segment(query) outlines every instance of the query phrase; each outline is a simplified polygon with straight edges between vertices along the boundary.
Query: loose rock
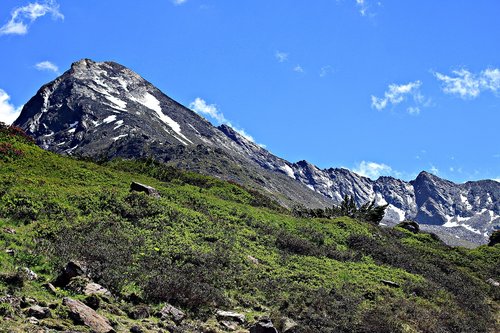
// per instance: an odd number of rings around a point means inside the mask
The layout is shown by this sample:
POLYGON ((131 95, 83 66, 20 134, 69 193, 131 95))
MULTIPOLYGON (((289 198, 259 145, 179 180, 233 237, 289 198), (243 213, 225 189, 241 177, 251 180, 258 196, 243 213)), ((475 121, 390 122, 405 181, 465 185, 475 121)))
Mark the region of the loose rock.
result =
POLYGON ((114 332, 113 328, 110 325, 109 321, 104 317, 100 315, 92 309, 86 305, 79 301, 67 297, 63 299, 63 304, 69 308, 69 315, 75 322, 86 325, 88 327, 95 333, 105 333, 114 332))
POLYGON ((250 333, 278 333, 278 331, 274 326, 270 319, 266 318, 262 318, 264 319, 261 319, 250 328, 250 333))
POLYGON ((161 197, 158 191, 154 188, 150 186, 135 182, 132 182, 130 187, 130 191, 144 192, 145 193, 149 196, 157 198, 159 198, 161 197))
POLYGON ((71 279, 80 276, 85 276, 87 271, 85 266, 83 263, 76 261, 71 261, 69 262, 68 262, 63 270, 54 283, 54 285, 60 287, 64 287, 68 285, 71 279))
POLYGON ((175 323, 180 323, 185 317, 186 316, 184 312, 176 308, 169 304, 168 304, 162 308, 157 314, 157 316, 161 318, 163 320, 171 318, 175 323))
POLYGON ((386 280, 381 280, 381 283, 387 286, 395 288, 399 288, 401 286, 397 283, 392 281, 386 280))
POLYGON ((245 321, 245 315, 234 312, 229 311, 217 310, 216 315, 220 322, 221 321, 234 321, 240 323, 244 323, 245 321))
POLYGON ((29 317, 33 317, 38 319, 42 319, 47 318, 51 316, 51 312, 49 308, 45 307, 42 307, 38 305, 34 305, 26 309, 26 313, 29 317))

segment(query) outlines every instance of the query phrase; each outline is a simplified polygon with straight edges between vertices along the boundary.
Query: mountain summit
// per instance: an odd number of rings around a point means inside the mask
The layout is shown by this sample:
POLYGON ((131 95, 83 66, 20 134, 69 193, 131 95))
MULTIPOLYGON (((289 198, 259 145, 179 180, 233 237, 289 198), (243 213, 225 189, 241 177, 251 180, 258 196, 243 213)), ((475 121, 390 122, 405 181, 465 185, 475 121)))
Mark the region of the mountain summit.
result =
POLYGON ((288 207, 299 204, 309 207, 324 207, 341 202, 345 195, 353 196, 358 205, 373 200, 378 204, 388 204, 384 223, 391 224, 407 219, 414 219, 421 223, 423 228, 437 233, 452 245, 466 240, 481 244, 486 242, 489 234, 500 226, 500 183, 488 180, 455 184, 425 172, 420 173, 414 181, 407 182, 390 177, 381 177, 374 181, 345 169, 332 168, 323 170, 306 161, 292 163, 278 157, 224 125, 216 127, 194 112, 171 99, 150 83, 131 70, 115 62, 100 62, 84 59, 73 64, 69 70, 53 81, 43 86, 25 105, 21 114, 14 124, 20 126, 44 148, 62 154, 87 156, 101 158, 152 158, 182 168, 238 182, 265 192, 288 207))

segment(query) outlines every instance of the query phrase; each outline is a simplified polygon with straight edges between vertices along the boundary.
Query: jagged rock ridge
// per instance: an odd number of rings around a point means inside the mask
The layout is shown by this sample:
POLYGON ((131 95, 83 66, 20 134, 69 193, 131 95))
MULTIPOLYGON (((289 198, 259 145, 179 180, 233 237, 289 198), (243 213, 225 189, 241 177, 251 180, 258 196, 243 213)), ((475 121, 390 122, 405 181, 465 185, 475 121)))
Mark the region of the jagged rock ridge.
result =
POLYGON ((35 138, 41 147, 59 153, 108 158, 119 157, 152 157, 179 167, 239 182, 268 192, 283 204, 290 206, 297 203, 310 207, 322 207, 340 202, 345 195, 353 195, 358 205, 374 199, 379 204, 389 204, 385 220, 388 224, 407 219, 415 219, 434 232, 451 235, 447 242, 464 239, 477 243, 484 243, 491 232, 500 226, 500 183, 488 180, 461 184, 455 184, 423 172, 413 181, 407 182, 389 177, 381 177, 375 181, 344 169, 330 169, 322 170, 305 161, 291 163, 274 155, 265 149, 248 140, 226 125, 215 127, 202 117, 173 100, 137 74, 123 66, 113 62, 97 62, 85 59, 73 64, 69 70, 55 80, 43 86, 25 106, 15 124, 20 126, 35 138))

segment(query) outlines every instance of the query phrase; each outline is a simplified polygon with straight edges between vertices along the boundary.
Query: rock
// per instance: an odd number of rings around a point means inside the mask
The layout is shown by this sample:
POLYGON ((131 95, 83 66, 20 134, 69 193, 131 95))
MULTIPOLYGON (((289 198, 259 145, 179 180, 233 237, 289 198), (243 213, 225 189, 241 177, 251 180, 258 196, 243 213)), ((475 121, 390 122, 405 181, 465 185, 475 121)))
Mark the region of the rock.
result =
POLYGON ((57 295, 57 290, 52 283, 47 283, 42 286, 45 287, 51 294, 56 295, 57 295))
POLYGON ((133 326, 130 328, 130 332, 133 333, 144 333, 145 331, 140 327, 136 325, 137 326, 133 326))
POLYGON ((33 325, 37 325, 39 324, 39 320, 37 318, 33 317, 29 317, 28 319, 27 317, 27 322, 33 325))
POLYGON ((169 304, 168 304, 162 308, 157 314, 158 318, 159 317, 163 320, 171 318, 177 324, 181 322, 185 317, 186 316, 184 312, 176 308, 169 304))
POLYGON ((250 333, 278 333, 278 331, 274 326, 271 320, 267 318, 262 318, 256 323, 250 327, 250 333))
POLYGON ((15 255, 15 251, 12 249, 6 249, 5 252, 6 253, 11 256, 14 256, 15 255))
POLYGON ((289 318, 285 317, 283 318, 282 318, 280 323, 281 331, 283 333, 293 333, 298 325, 295 321, 289 318))
POLYGON ((38 279, 38 275, 30 269, 26 267, 23 267, 18 269, 18 272, 24 275, 28 280, 32 281, 38 279))
POLYGON ((10 228, 3 228, 3 232, 9 234, 16 234, 16 231, 14 229, 10 228))
POLYGON ((60 287, 65 287, 69 283, 71 279, 80 276, 86 276, 87 269, 83 263, 76 261, 69 261, 66 265, 60 274, 55 280, 54 285, 60 287))
POLYGON ((98 296, 94 294, 95 295, 91 295, 85 298, 84 303, 91 308, 95 310, 99 309, 101 301, 101 300, 98 296))
POLYGON ((88 296, 93 295, 101 295, 105 296, 110 297, 112 296, 111 292, 102 286, 96 283, 92 282, 89 282, 85 287, 83 291, 83 294, 88 296))
POLYGON ((420 227, 418 223, 414 221, 408 220, 407 220, 397 224, 397 227, 399 227, 407 230, 413 233, 419 233, 420 229, 420 227))
POLYGON ((135 320, 142 319, 150 317, 151 308, 148 305, 144 304, 140 304, 135 306, 131 307, 127 313, 129 317, 130 318, 135 320))
POLYGON ((91 281, 88 277, 78 276, 71 279, 67 285, 66 289, 74 291, 76 293, 82 294, 88 296, 92 295, 96 295, 110 297, 113 295, 107 289, 100 285, 96 283, 91 281))
POLYGON ((83 324, 91 329, 94 333, 105 333, 114 332, 113 328, 110 325, 109 321, 104 317, 100 315, 92 309, 86 305, 79 301, 70 298, 66 297, 63 300, 63 305, 67 306, 69 310, 69 315, 76 323, 83 324))
POLYGON ((130 191, 144 192, 145 193, 149 196, 157 198, 159 198, 161 197, 158 191, 154 188, 150 186, 135 182, 132 182, 130 187, 130 191))
POLYGON ((220 324, 226 329, 231 331, 235 331, 238 327, 238 323, 233 321, 221 321, 220 324))
POLYGON ((249 261, 256 265, 260 264, 259 263, 259 260, 254 257, 250 255, 247 256, 247 257, 249 261))
POLYGON ((386 280, 381 280, 380 282, 385 285, 391 287, 395 288, 399 288, 401 286, 397 283, 392 281, 386 280))
POLYGON ((489 278, 486 282, 495 287, 500 287, 500 282, 497 281, 492 278, 489 278))
POLYGON ((51 316, 51 312, 49 308, 45 307, 42 307, 38 305, 33 305, 25 310, 26 314, 30 317, 33 317, 38 319, 42 319, 47 318, 51 316))
POLYGON ((36 300, 35 299, 23 296, 21 300, 21 306, 22 308, 26 308, 32 305, 34 305, 36 304, 36 300))
POLYGON ((245 315, 234 312, 229 311, 217 310, 216 315, 219 321, 234 321, 240 323, 244 323, 245 321, 245 315))

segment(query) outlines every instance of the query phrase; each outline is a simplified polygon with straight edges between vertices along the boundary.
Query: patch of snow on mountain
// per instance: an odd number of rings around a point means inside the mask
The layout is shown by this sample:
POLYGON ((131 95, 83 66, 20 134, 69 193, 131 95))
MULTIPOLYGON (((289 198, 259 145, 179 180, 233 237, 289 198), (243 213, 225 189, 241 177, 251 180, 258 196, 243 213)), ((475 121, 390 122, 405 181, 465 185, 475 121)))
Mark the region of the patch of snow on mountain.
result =
POLYGON ((118 98, 111 95, 105 95, 105 98, 112 103, 118 107, 118 109, 123 110, 121 111, 126 111, 126 109, 127 103, 124 101, 118 98))
POLYGON ((103 123, 110 123, 116 121, 116 115, 112 115, 107 117, 103 120, 103 123))
POLYGON ((187 145, 187 142, 192 143, 187 137, 182 134, 180 125, 168 116, 163 113, 160 105, 160 101, 154 96, 147 91, 140 99, 133 99, 141 104, 154 111, 155 111, 159 119, 170 127, 179 137, 176 138, 184 144, 187 145))
POLYGON ((123 124, 123 120, 119 120, 115 122, 115 126, 116 125, 113 129, 115 130, 122 126, 123 124))
POLYGON ((113 138, 114 141, 116 141, 124 137, 128 136, 128 134, 123 134, 121 135, 120 135, 116 137, 113 138))
POLYGON ((282 166, 280 166, 280 169, 286 173, 288 177, 295 179, 294 171, 293 170, 289 165, 285 164, 282 166))
POLYGON ((404 221, 405 217, 405 212, 397 207, 391 204, 390 203, 386 209, 386 216, 389 214, 390 217, 391 215, 396 217, 398 221, 404 221))

